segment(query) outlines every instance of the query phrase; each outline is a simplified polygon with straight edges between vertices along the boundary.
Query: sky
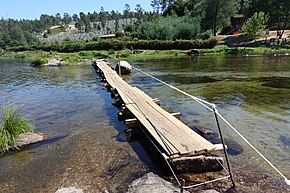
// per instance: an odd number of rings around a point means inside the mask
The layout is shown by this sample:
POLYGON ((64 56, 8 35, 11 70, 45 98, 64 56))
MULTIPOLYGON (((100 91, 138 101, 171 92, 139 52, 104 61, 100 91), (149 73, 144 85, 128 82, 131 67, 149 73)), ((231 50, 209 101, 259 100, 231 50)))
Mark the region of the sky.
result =
POLYGON ((135 10, 136 4, 141 4, 141 7, 147 11, 151 11, 152 7, 150 6, 151 0, 2 0, 0 10, 0 17, 5 19, 9 18, 16 19, 39 19, 41 14, 55 15, 57 13, 63 14, 64 13, 69 13, 70 15, 77 14, 81 12, 87 13, 90 12, 95 12, 93 11, 99 12, 101 7, 103 7, 105 11, 109 11, 114 10, 122 13, 126 4, 129 4, 131 10, 135 10))

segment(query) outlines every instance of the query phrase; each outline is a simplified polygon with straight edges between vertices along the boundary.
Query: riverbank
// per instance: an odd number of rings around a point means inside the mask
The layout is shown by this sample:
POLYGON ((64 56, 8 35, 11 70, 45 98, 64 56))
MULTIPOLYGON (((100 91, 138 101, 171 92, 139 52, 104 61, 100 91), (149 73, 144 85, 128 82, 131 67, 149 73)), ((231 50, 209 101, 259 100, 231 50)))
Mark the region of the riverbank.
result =
POLYGON ((5 52, 0 55, 0 57, 20 58, 23 59, 36 60, 56 58, 70 65, 87 63, 91 61, 92 59, 101 58, 109 59, 111 61, 116 61, 121 59, 130 61, 139 60, 156 59, 173 58, 177 58, 192 57, 197 55, 216 56, 236 55, 239 56, 269 56, 290 55, 290 50, 289 48, 277 46, 273 47, 238 47, 232 48, 225 45, 219 45, 211 49, 198 49, 193 52, 190 50, 127 50, 115 51, 111 50, 107 51, 83 51, 71 53, 50 52, 40 51, 41 50, 35 51, 11 52, 5 52))

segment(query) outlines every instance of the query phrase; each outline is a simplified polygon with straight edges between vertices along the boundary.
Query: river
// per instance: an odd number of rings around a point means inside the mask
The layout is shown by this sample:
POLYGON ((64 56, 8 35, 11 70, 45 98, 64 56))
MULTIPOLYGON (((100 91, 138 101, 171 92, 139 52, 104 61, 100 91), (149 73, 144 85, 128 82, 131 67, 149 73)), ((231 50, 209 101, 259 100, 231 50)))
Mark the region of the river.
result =
MULTIPOLYGON (((125 128, 123 123, 118 122, 117 115, 118 110, 111 105, 112 101, 109 94, 103 90, 99 79, 90 64, 72 66, 57 68, 33 68, 27 60, 9 59, 1 58, 0 63, 0 104, 12 103, 22 107, 22 112, 35 124, 37 131, 45 134, 50 138, 46 142, 30 146, 20 151, 7 153, 0 158, 0 192, 42 192, 53 191, 64 186, 77 186, 89 190, 93 189, 101 191, 122 192, 132 180, 151 170, 160 172, 158 167, 150 158, 138 142, 127 143, 122 133, 125 128), (125 171, 131 175, 123 176, 125 171), (110 186, 109 181, 116 182, 110 186)), ((290 62, 289 57, 209 57, 204 56, 193 58, 152 60, 132 62, 132 65, 146 72, 195 96, 216 104, 220 113, 285 175, 290 179, 290 106, 290 62)), ((244 191, 261 191, 265 189, 287 191, 282 179, 243 140, 225 124, 221 120, 221 126, 227 142, 238 145, 238 151, 234 148, 230 155, 231 164, 238 183, 238 187, 244 191)), ((182 120, 192 127, 203 127, 217 132, 213 114, 191 99, 137 71, 133 70, 132 75, 124 77, 126 81, 142 90, 154 98, 160 99, 162 107, 171 112, 181 112, 182 120)), ((208 138, 214 142, 216 138, 208 138)))

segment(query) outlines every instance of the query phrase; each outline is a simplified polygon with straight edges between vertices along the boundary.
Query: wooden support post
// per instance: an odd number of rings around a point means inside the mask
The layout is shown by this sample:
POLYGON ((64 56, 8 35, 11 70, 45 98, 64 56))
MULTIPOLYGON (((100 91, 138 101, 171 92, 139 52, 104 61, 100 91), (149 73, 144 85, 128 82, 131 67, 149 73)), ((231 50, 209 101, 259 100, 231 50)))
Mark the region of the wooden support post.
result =
POLYGON ((114 88, 110 88, 111 96, 111 98, 117 98, 119 96, 117 90, 114 88))
POLYGON ((125 124, 128 128, 132 127, 136 127, 138 124, 138 120, 135 118, 131 118, 133 119, 127 119, 125 120, 125 124))
POLYGON ((160 100, 156 98, 152 100, 154 101, 153 102, 158 105, 160 106, 160 100))
POLYGON ((118 64, 119 68, 119 75, 121 78, 121 65, 119 60, 119 66, 118 64))
POLYGON ((171 160, 172 167, 173 167, 175 171, 180 172, 188 172, 193 173, 208 172, 219 171, 223 170, 223 165, 222 167, 223 162, 223 158, 221 157, 207 156, 201 155, 199 156, 185 157, 181 157, 171 160))
POLYGON ((175 113, 171 113, 171 115, 172 115, 179 120, 180 120, 181 114, 182 113, 179 112, 175 113))
POLYGON ((121 108, 123 103, 123 101, 119 98, 118 97, 115 101, 115 102, 112 103, 112 105, 118 108, 121 108))

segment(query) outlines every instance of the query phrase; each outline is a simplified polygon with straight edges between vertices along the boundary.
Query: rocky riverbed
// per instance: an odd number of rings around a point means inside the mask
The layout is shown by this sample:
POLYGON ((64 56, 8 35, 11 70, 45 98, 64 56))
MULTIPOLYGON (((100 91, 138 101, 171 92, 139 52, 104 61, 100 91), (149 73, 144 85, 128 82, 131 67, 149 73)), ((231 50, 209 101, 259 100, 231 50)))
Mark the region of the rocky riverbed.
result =
POLYGON ((20 152, 16 153, 19 160, 10 160, 10 155, 7 154, 0 159, 0 164, 4 166, 0 174, 0 192, 54 192, 61 188, 70 187, 75 187, 84 190, 84 192, 124 192, 132 181, 142 176, 149 171, 146 165, 141 162, 128 143, 122 143, 117 141, 113 136, 109 137, 111 134, 109 129, 104 128, 94 131, 90 131, 63 138, 50 144, 43 145, 41 144, 37 147, 24 149, 20 152), (29 155, 31 154, 37 154, 32 161, 29 155))
MULTIPOLYGON (((49 143, 39 144, 30 148, 26 148, 19 152, 14 152, 5 155, 0 160, 0 164, 5 166, 0 175, 0 192, 59 192, 113 192, 135 192, 139 189, 149 192, 154 192, 160 188, 169 192, 178 192, 179 188, 174 188, 169 183, 162 180, 152 173, 148 174, 150 170, 148 166, 144 164, 133 150, 129 143, 116 140, 117 131, 115 131, 116 136, 112 136, 112 131, 105 127, 99 129, 57 139, 49 143), (17 154, 18 160, 10 160, 11 154, 17 154), (31 154, 37 154, 33 160, 30 157, 31 154)), ((189 190, 191 192, 199 192, 208 189, 214 189, 220 192, 278 192, 288 192, 289 188, 280 180, 256 168, 251 171, 234 170, 234 175, 237 187, 235 190, 229 189, 230 184, 225 181, 189 190)), ((206 174, 181 174, 177 177, 185 179, 188 183, 196 183, 208 180, 221 174, 222 173, 208 173, 206 174)), ((172 182, 177 187, 173 177, 169 175, 164 175, 163 178, 172 182)), ((235 169, 235 164, 241 164, 239 160, 232 160, 235 169)))

